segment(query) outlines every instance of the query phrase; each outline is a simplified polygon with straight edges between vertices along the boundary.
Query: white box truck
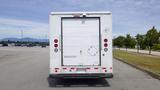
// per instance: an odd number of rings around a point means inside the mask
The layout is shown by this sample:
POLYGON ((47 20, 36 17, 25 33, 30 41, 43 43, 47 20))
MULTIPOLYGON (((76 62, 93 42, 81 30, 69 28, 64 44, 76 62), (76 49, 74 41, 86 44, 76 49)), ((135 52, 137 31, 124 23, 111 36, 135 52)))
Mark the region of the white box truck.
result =
POLYGON ((50 73, 49 77, 56 78, 112 78, 113 76, 112 52, 112 17, 111 13, 107 11, 108 12, 52 12, 50 15, 50 68, 50 73))

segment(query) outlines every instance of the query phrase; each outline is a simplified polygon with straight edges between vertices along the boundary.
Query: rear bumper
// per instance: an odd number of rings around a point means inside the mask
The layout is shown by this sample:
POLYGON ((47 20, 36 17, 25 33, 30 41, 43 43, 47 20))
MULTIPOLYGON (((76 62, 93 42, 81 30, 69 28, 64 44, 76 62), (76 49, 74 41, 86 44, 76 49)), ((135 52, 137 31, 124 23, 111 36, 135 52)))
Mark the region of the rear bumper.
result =
POLYGON ((96 73, 92 74, 94 73, 90 74, 50 74, 49 77, 52 78, 113 78, 113 74, 111 73, 104 74, 98 73, 94 74, 96 73))

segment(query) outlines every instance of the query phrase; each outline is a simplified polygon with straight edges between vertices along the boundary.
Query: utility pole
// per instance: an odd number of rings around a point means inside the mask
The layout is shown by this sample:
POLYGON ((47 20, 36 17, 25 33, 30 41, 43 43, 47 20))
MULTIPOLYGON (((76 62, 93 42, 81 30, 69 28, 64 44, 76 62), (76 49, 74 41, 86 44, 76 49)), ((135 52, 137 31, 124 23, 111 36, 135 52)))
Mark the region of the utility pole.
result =
POLYGON ((21 30, 21 42, 23 42, 23 30, 21 30))

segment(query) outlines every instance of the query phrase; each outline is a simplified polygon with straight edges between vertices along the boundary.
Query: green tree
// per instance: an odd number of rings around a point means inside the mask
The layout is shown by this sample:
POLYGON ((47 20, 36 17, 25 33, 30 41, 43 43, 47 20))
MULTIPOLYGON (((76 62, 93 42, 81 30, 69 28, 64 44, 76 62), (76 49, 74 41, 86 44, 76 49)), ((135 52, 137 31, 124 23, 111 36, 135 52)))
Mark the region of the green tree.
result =
POLYGON ((144 43, 144 37, 146 36, 138 34, 134 37, 136 37, 137 47, 137 53, 139 53, 139 49, 141 49, 145 48, 144 43))
POLYGON ((118 47, 119 49, 123 47, 124 46, 124 42, 125 38, 124 36, 119 36, 113 40, 113 45, 118 47))
POLYGON ((130 47, 131 48, 135 48, 136 43, 136 39, 132 37, 131 36, 130 47))
POLYGON ((145 42, 147 45, 149 49, 149 54, 151 54, 152 47, 153 45, 158 43, 159 36, 156 28, 153 26, 153 28, 151 28, 151 29, 147 31, 146 37, 145 40, 146 38, 145 42))
POLYGON ((129 48, 129 43, 131 39, 131 38, 130 34, 127 34, 125 40, 124 39, 124 44, 127 51, 127 48, 129 48))
POLYGON ((160 43, 160 32, 159 30, 158 37, 159 37, 158 40, 159 45, 160 43))
POLYGON ((135 39, 130 36, 130 34, 127 34, 125 39, 124 42, 124 44, 127 52, 127 48, 134 48, 136 44, 136 43, 135 39))

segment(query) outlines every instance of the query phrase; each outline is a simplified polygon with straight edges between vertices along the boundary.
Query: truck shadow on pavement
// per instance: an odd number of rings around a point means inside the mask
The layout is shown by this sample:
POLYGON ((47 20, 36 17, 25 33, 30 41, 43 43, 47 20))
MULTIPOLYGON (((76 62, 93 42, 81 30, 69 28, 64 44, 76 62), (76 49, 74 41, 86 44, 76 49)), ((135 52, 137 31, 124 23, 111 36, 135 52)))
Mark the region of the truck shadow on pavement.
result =
POLYGON ((49 87, 110 87, 110 85, 107 80, 103 79, 58 79, 48 78, 48 81, 49 87))

